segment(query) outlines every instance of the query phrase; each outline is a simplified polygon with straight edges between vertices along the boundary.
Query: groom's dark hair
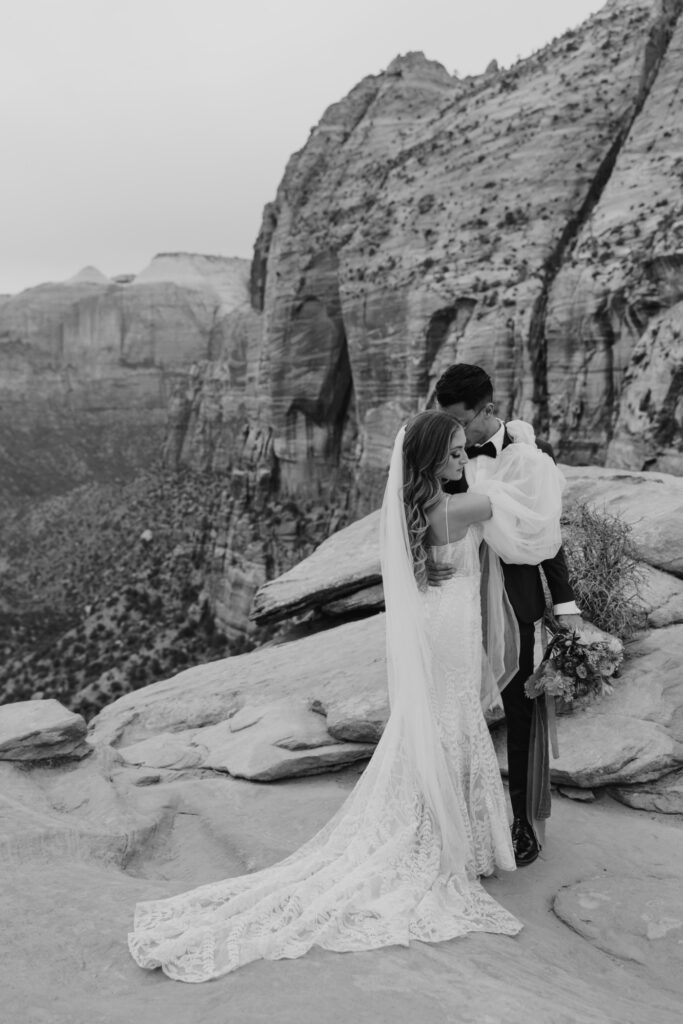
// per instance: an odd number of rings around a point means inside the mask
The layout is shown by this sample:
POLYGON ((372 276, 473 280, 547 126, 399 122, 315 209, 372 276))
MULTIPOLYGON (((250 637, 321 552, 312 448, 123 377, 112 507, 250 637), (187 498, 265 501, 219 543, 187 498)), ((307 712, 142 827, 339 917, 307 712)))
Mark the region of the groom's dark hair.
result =
POLYGON ((474 365, 462 363, 449 366, 436 383, 435 392, 437 401, 441 407, 447 407, 457 403, 463 403, 467 409, 472 409, 481 404, 492 401, 493 395, 493 385, 489 376, 481 367, 474 365))

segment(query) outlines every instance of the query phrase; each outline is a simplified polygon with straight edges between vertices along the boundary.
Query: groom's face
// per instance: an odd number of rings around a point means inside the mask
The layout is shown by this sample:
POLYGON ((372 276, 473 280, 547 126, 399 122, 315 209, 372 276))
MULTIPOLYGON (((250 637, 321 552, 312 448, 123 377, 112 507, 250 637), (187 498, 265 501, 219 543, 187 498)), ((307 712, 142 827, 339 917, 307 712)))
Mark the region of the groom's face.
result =
POLYGON ((472 445, 484 443, 499 429, 499 423, 494 414, 494 407, 493 402, 481 403, 474 408, 468 408, 462 401, 443 408, 444 411, 458 420, 464 428, 467 444, 472 445))

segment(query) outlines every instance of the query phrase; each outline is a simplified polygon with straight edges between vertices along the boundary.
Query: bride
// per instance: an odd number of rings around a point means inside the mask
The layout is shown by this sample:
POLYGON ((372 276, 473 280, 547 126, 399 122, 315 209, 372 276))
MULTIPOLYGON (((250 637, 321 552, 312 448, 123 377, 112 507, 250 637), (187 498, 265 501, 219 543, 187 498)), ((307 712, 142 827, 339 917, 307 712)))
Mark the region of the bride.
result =
POLYGON ((359 951, 417 940, 435 942, 482 930, 514 936, 523 925, 487 894, 478 879, 498 867, 514 871, 515 865, 498 765, 483 714, 516 670, 518 637, 514 617, 505 597, 499 560, 530 564, 552 556, 560 546, 561 475, 550 458, 535 447, 530 427, 526 443, 511 444, 496 460, 495 476, 459 495, 445 495, 441 484, 461 477, 466 460, 464 430, 446 413, 431 411, 416 415, 396 436, 381 514, 381 557, 386 606, 387 669, 391 714, 375 752, 359 782, 334 817, 319 833, 281 863, 249 875, 215 882, 170 898, 138 904, 128 948, 141 968, 161 968, 172 979, 197 983, 221 976, 255 959, 296 958, 315 945, 333 951, 359 951), (439 587, 427 586, 427 558, 453 566, 453 575, 439 587))

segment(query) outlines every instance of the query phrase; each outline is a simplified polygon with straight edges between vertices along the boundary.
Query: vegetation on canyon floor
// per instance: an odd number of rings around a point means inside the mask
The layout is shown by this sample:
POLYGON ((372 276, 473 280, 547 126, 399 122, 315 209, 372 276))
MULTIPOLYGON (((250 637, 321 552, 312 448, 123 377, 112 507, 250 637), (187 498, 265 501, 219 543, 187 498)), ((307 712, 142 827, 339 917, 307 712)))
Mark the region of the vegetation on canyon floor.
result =
POLYGON ((1 614, 3 663, 0 669, 0 703, 37 696, 54 697, 89 716, 123 693, 172 674, 189 665, 234 654, 241 648, 217 629, 203 592, 210 538, 225 483, 214 477, 151 471, 124 485, 87 485, 30 509, 18 509, 0 526, 0 544, 6 556, 1 614))

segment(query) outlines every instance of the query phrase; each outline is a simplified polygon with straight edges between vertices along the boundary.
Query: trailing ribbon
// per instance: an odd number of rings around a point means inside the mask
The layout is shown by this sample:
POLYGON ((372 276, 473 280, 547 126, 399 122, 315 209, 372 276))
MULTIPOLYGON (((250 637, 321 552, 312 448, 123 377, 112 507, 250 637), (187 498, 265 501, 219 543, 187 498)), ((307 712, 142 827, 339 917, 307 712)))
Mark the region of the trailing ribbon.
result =
POLYGON ((556 714, 556 702, 557 698, 553 697, 547 704, 547 715, 549 735, 553 758, 555 759, 559 758, 559 747, 557 731, 556 714))
POLYGON ((529 754, 527 788, 527 818, 532 825, 541 844, 544 840, 545 828, 545 820, 551 816, 551 805, 548 732, 548 718, 545 694, 535 697, 532 717, 529 754))
MULTIPOLYGON (((556 710, 556 697, 548 702, 546 700, 546 708, 548 729, 553 758, 558 760, 559 756, 559 746, 557 733, 556 710)), ((548 635, 544 618, 541 621, 541 641, 544 654, 544 661, 548 656, 548 635)))
MULTIPOLYGON (((559 754, 555 714, 555 698, 547 699, 543 692, 533 699, 534 706, 532 716, 529 751, 527 790, 527 817, 535 831, 539 842, 542 846, 545 838, 545 820, 551 816, 551 801, 549 755, 549 745, 552 745, 553 758, 557 758, 559 754)), ((545 625, 542 621, 541 628, 541 636, 544 653, 543 660, 547 657, 548 643, 545 625)))

